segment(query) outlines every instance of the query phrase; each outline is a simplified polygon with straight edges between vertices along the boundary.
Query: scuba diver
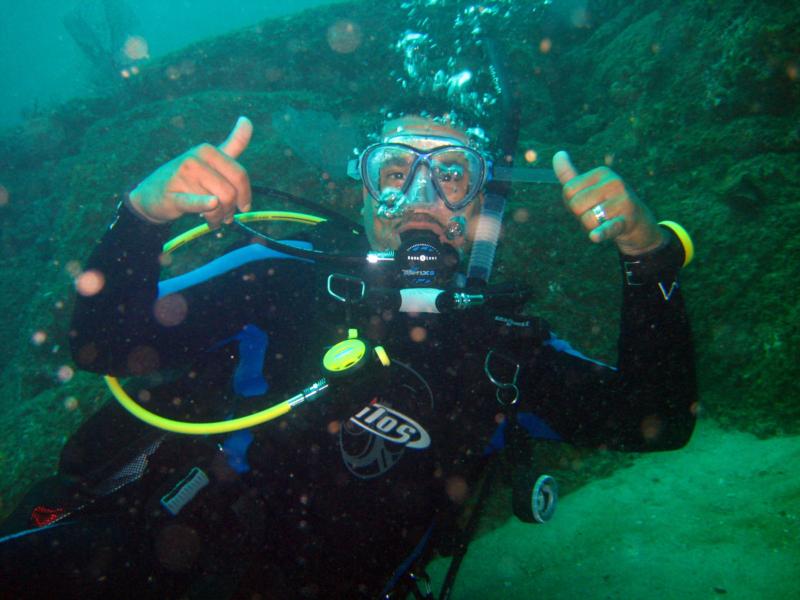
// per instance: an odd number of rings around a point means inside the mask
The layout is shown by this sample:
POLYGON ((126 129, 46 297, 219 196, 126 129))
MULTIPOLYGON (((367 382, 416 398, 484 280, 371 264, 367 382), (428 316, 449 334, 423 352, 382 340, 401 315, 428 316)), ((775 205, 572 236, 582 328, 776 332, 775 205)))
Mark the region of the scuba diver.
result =
MULTIPOLYGON (((618 175, 605 166, 580 174, 563 151, 552 161, 567 207, 594 242, 612 241, 619 249, 623 288, 618 367, 588 359, 557 338, 543 320, 523 314, 524 289, 488 283, 503 210, 492 190, 492 161, 463 129, 445 119, 405 116, 385 123, 378 142, 366 148, 349 171, 363 183, 363 234, 330 218, 318 219, 308 235, 280 243, 249 228, 247 244, 187 274, 159 282, 171 222, 186 214, 200 214, 214 231, 251 211, 253 193, 247 173, 238 160, 250 142, 254 126, 242 116, 224 144, 200 144, 157 169, 128 194, 84 270, 96 284, 78 295, 69 338, 78 367, 114 377, 137 376, 68 440, 61 456, 58 475, 35 486, 2 528, 0 547, 4 585, 23 598, 58 590, 59 597, 401 598, 416 567, 434 549, 445 554, 456 552, 459 514, 474 499, 491 454, 522 433, 576 445, 638 452, 677 449, 686 444, 694 428, 696 395, 692 341, 677 276, 694 251, 687 233, 674 222, 660 223, 618 175), (262 424, 242 426, 238 420, 288 397, 262 424)), ((531 496, 514 508, 524 521, 542 520, 531 496)))

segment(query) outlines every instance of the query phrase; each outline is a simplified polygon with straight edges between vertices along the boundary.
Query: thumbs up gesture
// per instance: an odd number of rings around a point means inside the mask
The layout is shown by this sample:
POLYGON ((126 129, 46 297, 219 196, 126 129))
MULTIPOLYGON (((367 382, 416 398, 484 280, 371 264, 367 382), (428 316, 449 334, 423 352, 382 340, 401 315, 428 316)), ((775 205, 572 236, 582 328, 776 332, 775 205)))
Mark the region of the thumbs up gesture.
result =
POLYGON ((562 186, 563 198, 566 206, 579 220, 593 242, 597 243, 613 239, 621 253, 628 255, 642 254, 658 247, 663 239, 663 235, 652 212, 636 195, 615 172, 606 167, 599 167, 580 175, 565 151, 558 151, 553 158, 553 168, 562 186))
POLYGON ((167 223, 187 213, 201 213, 212 227, 232 222, 236 210, 249 211, 251 204, 251 192, 249 178, 246 171, 236 160, 248 146, 253 132, 253 124, 245 117, 240 117, 226 140, 219 147, 206 143, 198 145, 160 167, 139 184, 129 195, 131 208, 147 220, 156 223, 167 223))

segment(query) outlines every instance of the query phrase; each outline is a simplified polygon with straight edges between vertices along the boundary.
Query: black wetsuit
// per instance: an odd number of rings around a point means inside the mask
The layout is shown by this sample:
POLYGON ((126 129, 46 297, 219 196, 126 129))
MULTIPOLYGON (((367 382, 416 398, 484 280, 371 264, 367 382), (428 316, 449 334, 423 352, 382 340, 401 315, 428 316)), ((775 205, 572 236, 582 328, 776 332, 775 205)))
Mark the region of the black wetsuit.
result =
MULTIPOLYGON (((161 249, 170 227, 147 224, 123 208, 85 267, 102 276, 103 290, 78 298, 70 335, 74 358, 79 367, 100 373, 145 375, 129 392, 148 408, 181 420, 218 420, 248 413, 301 391, 321 375, 319 362, 326 348, 346 337, 350 326, 374 344, 382 344, 393 361, 341 384, 328 396, 245 434, 199 438, 165 435, 129 417, 115 402, 100 411, 68 443, 62 454, 60 486, 73 490, 72 501, 59 500, 54 491, 34 493, 15 515, 17 529, 35 528, 63 514, 47 512, 54 508, 76 509, 73 519, 83 524, 69 530, 70 517, 54 523, 62 525, 61 549, 69 540, 82 539, 81 551, 64 551, 36 542, 36 534, 21 536, 0 545, 62 565, 40 580, 51 578, 64 591, 222 597, 238 588, 243 597, 256 590, 264 597, 376 597, 408 557, 421 550, 434 522, 444 523, 471 494, 488 449, 503 445, 500 424, 513 422, 539 436, 579 445, 634 451, 680 448, 690 437, 694 422, 693 405, 696 399, 692 347, 677 275, 683 253, 676 239, 646 257, 622 258, 624 287, 618 369, 585 358, 555 338, 542 320, 484 310, 417 316, 332 301, 325 289, 325 278, 334 268, 286 257, 271 257, 242 249, 226 264, 218 264, 190 281, 174 280, 157 301, 161 249), (159 501, 198 466, 210 481, 175 517, 159 501), (497 401, 498 390, 483 372, 487 351, 494 350, 490 369, 498 379, 509 381, 517 364, 519 400, 513 412, 497 401)), ((514 396, 512 388, 500 392, 500 400, 514 396)))

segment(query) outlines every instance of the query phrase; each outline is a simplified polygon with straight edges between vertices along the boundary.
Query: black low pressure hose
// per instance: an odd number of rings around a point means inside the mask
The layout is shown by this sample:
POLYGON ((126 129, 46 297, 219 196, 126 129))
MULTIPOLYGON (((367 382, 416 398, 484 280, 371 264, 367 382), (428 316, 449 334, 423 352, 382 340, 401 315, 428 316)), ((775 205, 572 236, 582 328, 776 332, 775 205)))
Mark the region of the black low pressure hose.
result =
POLYGON ((262 196, 279 199, 290 203, 310 209, 327 220, 346 229, 363 232, 363 226, 354 220, 317 202, 260 184, 251 184, 252 193, 262 196))
MULTIPOLYGON (((267 247, 278 252, 297 258, 316 262, 329 263, 345 267, 366 264, 367 258, 363 255, 351 255, 335 254, 313 250, 308 250, 292 246, 256 230, 242 222, 235 220, 235 225, 241 229, 246 235, 258 239, 267 247)), ((276 189, 261 185, 250 185, 254 194, 278 199, 310 209, 316 214, 334 225, 357 234, 363 234, 363 227, 358 223, 336 211, 309 200, 276 189)))

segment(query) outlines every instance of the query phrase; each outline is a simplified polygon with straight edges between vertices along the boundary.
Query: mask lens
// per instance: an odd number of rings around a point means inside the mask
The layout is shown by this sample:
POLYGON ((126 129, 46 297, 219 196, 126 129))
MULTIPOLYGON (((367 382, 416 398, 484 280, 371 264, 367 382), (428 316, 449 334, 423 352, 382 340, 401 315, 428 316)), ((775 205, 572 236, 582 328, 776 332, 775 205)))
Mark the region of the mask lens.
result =
POLYGON ((410 175, 410 170, 417 156, 411 149, 398 146, 379 146, 365 156, 365 165, 366 181, 369 191, 378 197, 388 188, 402 190, 406 184, 410 175))
POLYGON ((467 204, 475 195, 482 180, 483 169, 480 157, 474 152, 467 149, 451 148, 433 152, 429 158, 432 179, 439 193, 451 209, 458 209, 467 204))

